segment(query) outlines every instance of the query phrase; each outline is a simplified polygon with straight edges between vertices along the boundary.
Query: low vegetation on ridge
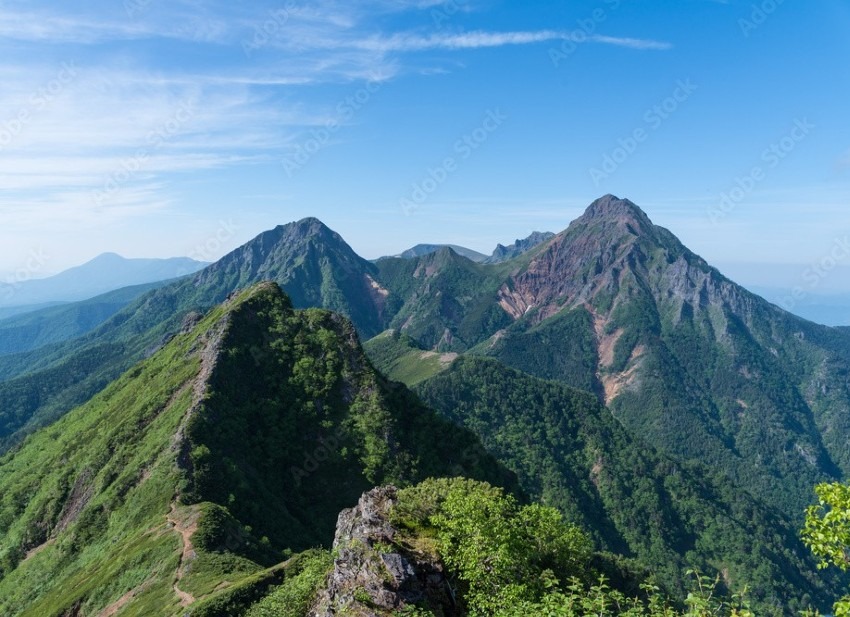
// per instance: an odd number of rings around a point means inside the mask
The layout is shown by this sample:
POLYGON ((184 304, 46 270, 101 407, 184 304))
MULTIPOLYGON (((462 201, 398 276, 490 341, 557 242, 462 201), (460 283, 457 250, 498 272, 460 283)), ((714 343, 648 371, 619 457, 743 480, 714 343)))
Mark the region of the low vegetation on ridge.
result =
POLYGON ((372 485, 385 482, 410 483, 431 475, 466 474, 511 486, 511 477, 480 445, 471 433, 456 428, 419 404, 407 391, 384 381, 366 362, 350 323, 324 310, 295 311, 276 285, 261 285, 232 299, 129 372, 88 403, 26 439, 20 447, 0 458, 0 613, 10 616, 87 615, 120 608, 122 615, 173 615, 190 605, 195 615, 226 615, 257 600, 284 577, 291 552, 329 544, 338 513, 372 485))

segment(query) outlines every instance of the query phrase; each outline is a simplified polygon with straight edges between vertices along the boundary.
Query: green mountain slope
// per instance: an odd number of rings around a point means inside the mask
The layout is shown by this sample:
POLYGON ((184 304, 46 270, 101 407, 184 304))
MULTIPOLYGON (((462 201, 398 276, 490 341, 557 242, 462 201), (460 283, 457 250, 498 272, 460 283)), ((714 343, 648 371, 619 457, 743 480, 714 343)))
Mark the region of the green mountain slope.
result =
POLYGON ((536 324, 533 320, 521 320, 496 336, 469 350, 471 355, 483 355, 495 358, 507 365, 544 379, 553 379, 583 390, 595 393, 600 398, 604 397, 604 391, 597 372, 599 350, 593 328, 593 316, 587 311, 581 308, 570 311, 564 311, 536 324))
POLYGON ((496 293, 510 269, 511 265, 487 265, 477 264, 445 247, 437 251, 415 259, 384 259, 377 262, 379 279, 389 292, 387 299, 388 315, 392 316, 388 327, 401 330, 425 348, 439 351, 463 351, 476 344, 494 332, 510 324, 512 319, 499 307, 496 293))
POLYGON ((12 444, 32 429, 55 420, 74 405, 82 403, 137 361, 150 354, 181 329, 184 319, 194 311, 204 311, 222 301, 232 292, 266 280, 272 280, 283 286, 297 308, 321 307, 340 312, 352 319, 360 332, 367 336, 381 332, 384 291, 374 280, 375 266, 356 255, 340 237, 315 219, 306 219, 266 232, 199 273, 143 295, 92 331, 77 338, 0 358, 0 446, 12 444))
POLYGON ((11 354, 28 351, 77 337, 90 331, 114 315, 144 293, 168 284, 168 280, 119 289, 84 301, 59 305, 32 311, 0 321, 0 355, 11 354))
POLYGON ((455 353, 439 353, 423 349, 417 345, 414 339, 395 330, 389 330, 363 343, 364 350, 379 371, 393 381, 398 381, 410 387, 443 371, 459 356, 455 353))
POLYGON ((364 358, 351 323, 325 310, 294 311, 288 298, 273 284, 264 284, 234 297, 93 398, 48 428, 31 435, 19 449, 0 458, 0 614, 44 616, 113 614, 130 615, 183 615, 189 606, 193 615, 228 615, 227 606, 259 598, 295 564, 282 563, 290 551, 330 542, 339 509, 355 504, 360 493, 379 482, 412 482, 431 475, 466 474, 510 485, 512 476, 497 464, 472 436, 423 408, 408 391, 383 381, 364 358))
POLYGON ((515 317, 514 323, 475 349, 525 371, 596 392, 629 429, 654 446, 687 460, 692 459, 717 467, 754 494, 799 520, 815 482, 847 474, 850 433, 846 411, 850 401, 847 395, 848 340, 844 332, 812 324, 786 313, 731 282, 687 249, 670 232, 652 224, 644 212, 630 202, 608 196, 593 203, 585 214, 536 254, 524 270, 512 276, 498 291, 501 305, 515 317))
POLYGON ((766 507, 719 474, 709 474, 706 467, 678 463, 633 438, 592 395, 554 382, 540 380, 508 368, 496 361, 465 357, 457 360, 449 369, 416 387, 423 400, 481 437, 486 447, 518 475, 523 489, 544 504, 557 507, 571 521, 590 531, 598 547, 640 559, 677 593, 683 593, 683 574, 688 567, 719 575, 724 584, 739 592, 747 587, 762 610, 757 614, 771 614, 766 607, 781 607, 790 614, 809 598, 823 607, 838 588, 835 579, 815 575, 815 563, 798 538, 796 528, 778 512, 766 507))

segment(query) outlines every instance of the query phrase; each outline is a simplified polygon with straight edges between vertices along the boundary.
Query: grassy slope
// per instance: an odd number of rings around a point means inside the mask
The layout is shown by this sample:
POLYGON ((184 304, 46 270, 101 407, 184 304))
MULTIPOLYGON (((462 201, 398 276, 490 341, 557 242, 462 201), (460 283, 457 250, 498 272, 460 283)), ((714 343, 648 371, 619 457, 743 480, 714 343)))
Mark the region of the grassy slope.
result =
POLYGON ((417 346, 414 340, 394 330, 389 330, 364 343, 364 350, 377 369, 391 380, 400 382, 411 387, 439 373, 447 368, 455 358, 457 354, 441 354, 424 350, 417 346))
MULTIPOLYGON (((170 588, 179 560, 180 537, 168 528, 165 518, 178 487, 176 452, 167 447, 191 404, 192 391, 185 386, 197 375, 200 365, 198 354, 189 352, 197 337, 184 334, 163 352, 134 369, 85 406, 30 438, 21 450, 0 460, 0 483, 2 498, 2 556, 5 573, 0 582, 0 612, 6 615, 55 615, 80 601, 88 612, 103 608, 130 590, 139 589, 135 605, 166 615, 179 606, 170 588), (39 547, 43 549, 13 568, 25 552, 39 547)), ((222 315, 213 314, 202 326, 209 329, 222 315)))
POLYGON ((264 233, 197 274, 144 295, 92 330, 79 337, 0 357, 0 453, 36 428, 49 424, 75 406, 84 402, 134 364, 157 349, 174 333, 180 331, 182 319, 191 311, 204 311, 222 301, 232 292, 271 279, 282 285, 298 308, 319 306, 348 315, 366 337, 383 330, 380 317, 367 290, 366 276, 377 272, 375 266, 357 256, 340 237, 314 219, 306 219, 264 233))
POLYGON ((172 585, 196 598, 197 615, 228 615, 236 601, 248 604, 282 576, 283 567, 267 570, 287 554, 285 550, 330 542, 338 510, 353 504, 364 489, 381 482, 409 483, 429 475, 467 474, 510 485, 510 477, 471 436, 422 408, 409 392, 384 382, 363 358, 351 324, 326 311, 295 312, 276 286, 263 285, 212 311, 192 332, 181 334, 150 359, 138 365, 92 400, 29 438, 21 447, 0 460, 0 615, 57 615, 73 607, 93 615, 124 598, 128 603, 122 615, 179 615, 181 606, 172 585), (182 561, 184 530, 191 538, 196 556, 188 569, 182 561), (208 389, 202 400, 196 400, 195 381, 200 372, 208 389))

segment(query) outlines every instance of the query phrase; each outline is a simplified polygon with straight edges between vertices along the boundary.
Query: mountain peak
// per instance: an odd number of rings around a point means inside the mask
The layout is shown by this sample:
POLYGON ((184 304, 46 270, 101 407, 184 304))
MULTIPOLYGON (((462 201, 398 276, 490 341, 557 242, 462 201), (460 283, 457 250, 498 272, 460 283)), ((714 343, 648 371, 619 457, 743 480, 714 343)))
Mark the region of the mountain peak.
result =
POLYGON ((301 219, 294 224, 300 227, 317 227, 322 228, 327 227, 322 221, 315 217, 307 217, 302 219, 301 219))
POLYGON ((418 244, 393 257, 399 257, 405 259, 411 259, 435 253, 445 248, 449 248, 454 252, 475 262, 482 262, 488 258, 486 256, 471 249, 461 246, 453 244, 418 244))
POLYGON ((104 252, 93 258, 87 263, 109 262, 126 261, 126 258, 114 252, 104 252))
POLYGON ((226 255, 187 283, 187 290, 203 286, 206 290, 205 302, 210 305, 219 302, 234 288, 242 288, 262 280, 272 280, 281 285, 296 307, 301 308, 321 306, 344 314, 352 320, 364 335, 372 336, 383 330, 380 313, 383 309, 384 296, 371 282, 376 274, 375 266, 358 256, 340 235, 315 218, 310 217, 275 227, 259 235, 226 255))
POLYGON ((281 225, 276 229, 300 236, 304 237, 316 235, 320 235, 333 234, 333 231, 328 228, 320 219, 313 217, 308 217, 295 221, 285 225, 281 225))
POLYGON ((652 223, 644 211, 634 203, 627 199, 623 199, 611 194, 607 194, 593 201, 585 212, 582 218, 584 220, 607 220, 617 222, 636 222, 651 227, 652 223))

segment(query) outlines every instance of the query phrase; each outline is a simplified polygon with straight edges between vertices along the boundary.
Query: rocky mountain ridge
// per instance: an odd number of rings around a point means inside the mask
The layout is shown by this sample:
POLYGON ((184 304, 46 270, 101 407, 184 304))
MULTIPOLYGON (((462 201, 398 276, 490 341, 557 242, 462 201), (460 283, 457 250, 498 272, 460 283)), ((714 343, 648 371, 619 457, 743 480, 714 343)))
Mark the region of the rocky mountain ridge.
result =
POLYGON ((516 240, 511 244, 506 246, 499 243, 489 256, 465 247, 452 244, 419 244, 396 255, 381 258, 377 260, 393 258, 412 259, 425 256, 439 251, 443 249, 450 249, 454 252, 476 263, 492 264, 501 263, 519 256, 555 236, 553 232, 544 232, 534 231, 525 238, 516 240))
POLYGON ((346 319, 323 310, 296 311, 277 285, 268 282, 234 295, 204 317, 186 321, 184 330, 151 357, 137 365, 92 400, 25 440, 16 450, 0 458, 0 614, 12 616, 111 614, 119 609, 146 615, 183 615, 191 605, 193 615, 221 617, 262 597, 290 566, 286 555, 330 542, 338 514, 374 484, 411 483, 430 476, 482 474, 496 484, 517 487, 512 475, 488 454, 472 434, 441 419, 401 386, 388 383, 370 367, 360 348, 353 326, 346 319))

